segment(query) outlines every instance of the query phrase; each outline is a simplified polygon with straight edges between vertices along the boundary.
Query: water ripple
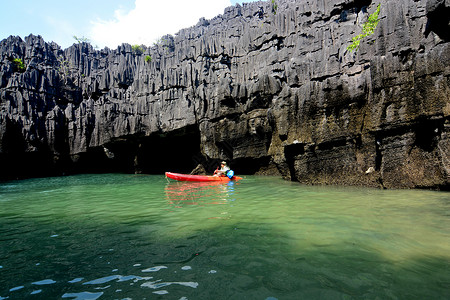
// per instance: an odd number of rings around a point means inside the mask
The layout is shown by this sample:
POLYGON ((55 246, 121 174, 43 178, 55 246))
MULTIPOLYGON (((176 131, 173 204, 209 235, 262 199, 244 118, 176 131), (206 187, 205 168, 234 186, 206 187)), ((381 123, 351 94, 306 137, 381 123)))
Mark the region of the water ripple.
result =
POLYGON ((82 292, 78 293, 66 293, 61 297, 64 298, 75 298, 72 300, 93 300, 97 299, 103 295, 103 292, 94 293, 88 292, 82 292))
POLYGON ((152 267, 147 269, 142 270, 142 272, 156 272, 161 270, 162 269, 167 269, 167 267, 165 266, 154 266, 156 267, 152 267))
POLYGON ((43 280, 31 283, 34 285, 47 285, 56 283, 57 282, 51 279, 47 279, 43 280))
POLYGON ((179 285, 193 288, 197 288, 199 284, 196 282, 161 282, 161 280, 159 280, 152 282, 148 282, 141 284, 142 287, 146 287, 154 289, 158 289, 164 287, 172 285, 179 285))
POLYGON ((11 292, 23 289, 25 287, 23 286, 16 286, 18 287, 11 288, 9 291, 11 292))
POLYGON ((117 280, 117 282, 122 282, 132 280, 135 282, 143 280, 149 280, 153 278, 151 277, 143 277, 132 275, 123 276, 121 275, 110 275, 112 276, 108 276, 90 281, 83 283, 83 285, 97 285, 106 283, 115 280, 117 280))

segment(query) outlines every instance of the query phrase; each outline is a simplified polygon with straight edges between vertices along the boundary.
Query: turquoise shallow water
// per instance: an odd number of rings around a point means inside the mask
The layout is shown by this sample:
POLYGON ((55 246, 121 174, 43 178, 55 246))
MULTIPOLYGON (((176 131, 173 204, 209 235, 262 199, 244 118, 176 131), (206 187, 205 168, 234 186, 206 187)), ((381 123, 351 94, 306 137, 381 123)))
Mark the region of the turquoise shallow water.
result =
POLYGON ((168 182, 163 176, 111 174, 103 174, 12 181, 0 184, 0 299, 275 299, 450 299, 450 194, 441 192, 401 190, 388 191, 358 188, 304 186, 272 177, 247 176, 239 183, 213 184, 168 182))

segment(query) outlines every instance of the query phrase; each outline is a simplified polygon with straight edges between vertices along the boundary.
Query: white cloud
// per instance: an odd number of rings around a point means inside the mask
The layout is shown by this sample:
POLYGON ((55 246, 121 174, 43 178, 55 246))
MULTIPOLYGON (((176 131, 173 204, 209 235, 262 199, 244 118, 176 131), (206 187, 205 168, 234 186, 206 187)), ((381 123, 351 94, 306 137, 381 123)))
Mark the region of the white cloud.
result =
POLYGON ((116 10, 113 20, 105 20, 99 19, 92 22, 92 27, 89 36, 92 40, 92 44, 102 47, 107 46, 114 49, 122 43, 151 45, 160 37, 166 34, 174 34, 181 29, 195 25, 201 17, 210 19, 219 14, 223 14, 225 8, 231 5, 231 0, 136 0, 134 9, 126 13, 121 10, 116 10))

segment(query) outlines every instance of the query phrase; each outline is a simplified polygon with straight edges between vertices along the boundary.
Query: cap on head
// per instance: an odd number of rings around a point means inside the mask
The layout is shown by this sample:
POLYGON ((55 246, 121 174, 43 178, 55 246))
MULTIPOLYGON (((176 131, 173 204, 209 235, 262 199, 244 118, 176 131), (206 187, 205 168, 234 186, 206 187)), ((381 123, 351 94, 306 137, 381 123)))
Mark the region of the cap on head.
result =
POLYGON ((226 161, 222 161, 221 164, 226 165, 227 164, 226 161))

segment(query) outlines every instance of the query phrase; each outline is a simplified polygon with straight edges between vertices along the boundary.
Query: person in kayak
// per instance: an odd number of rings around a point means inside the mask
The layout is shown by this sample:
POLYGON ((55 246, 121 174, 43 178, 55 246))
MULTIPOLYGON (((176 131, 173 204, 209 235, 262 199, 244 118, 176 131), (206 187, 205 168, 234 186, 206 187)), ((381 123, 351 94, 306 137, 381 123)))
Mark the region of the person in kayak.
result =
POLYGON ((214 175, 217 176, 226 176, 227 172, 231 169, 226 165, 228 164, 224 161, 221 162, 221 166, 220 170, 218 169, 215 170, 214 175))

